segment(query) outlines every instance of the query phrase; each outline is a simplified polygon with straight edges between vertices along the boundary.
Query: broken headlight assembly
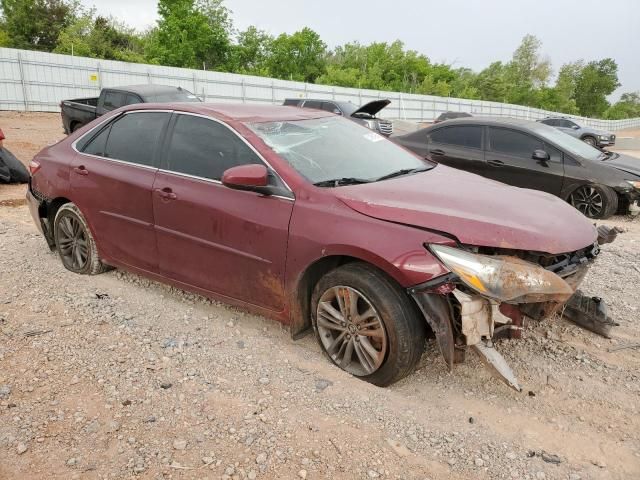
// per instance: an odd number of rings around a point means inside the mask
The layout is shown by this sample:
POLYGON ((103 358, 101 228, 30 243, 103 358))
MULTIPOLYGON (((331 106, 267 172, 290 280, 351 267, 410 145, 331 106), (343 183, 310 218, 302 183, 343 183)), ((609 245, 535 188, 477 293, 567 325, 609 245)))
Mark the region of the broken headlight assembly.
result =
POLYGON ((640 190, 640 181, 628 180, 625 181, 637 190, 640 190))
POLYGON ((529 303, 551 301, 564 302, 573 295, 574 289, 558 275, 540 266, 515 257, 507 256, 491 256, 473 253, 457 248, 433 244, 428 247, 440 261, 457 276, 468 287, 482 296, 502 302, 513 303, 529 303))

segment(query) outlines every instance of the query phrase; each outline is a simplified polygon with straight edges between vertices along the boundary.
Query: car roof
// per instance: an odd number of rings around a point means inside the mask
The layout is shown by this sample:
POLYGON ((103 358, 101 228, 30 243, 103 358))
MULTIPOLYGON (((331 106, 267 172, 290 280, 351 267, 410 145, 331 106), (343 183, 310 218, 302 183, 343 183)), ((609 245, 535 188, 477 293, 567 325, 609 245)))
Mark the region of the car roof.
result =
POLYGON ((141 96, 147 96, 161 94, 166 93, 170 93, 181 90, 184 91, 188 91, 180 87, 163 85, 149 84, 142 84, 140 85, 132 85, 113 87, 105 87, 105 90, 112 90, 129 92, 137 94, 141 96))
POLYGON ((452 119, 441 122, 426 128, 440 128, 455 125, 472 125, 474 124, 492 126, 511 127, 518 127, 524 129, 529 129, 538 130, 542 128, 551 128, 536 121, 512 118, 479 117, 475 117, 468 117, 452 119))
POLYGON ((299 120, 327 117, 334 117, 333 113, 312 109, 306 109, 293 106, 226 103, 146 103, 124 107, 122 111, 141 110, 173 110, 210 116, 226 121, 251 122, 263 122, 276 121, 299 120))

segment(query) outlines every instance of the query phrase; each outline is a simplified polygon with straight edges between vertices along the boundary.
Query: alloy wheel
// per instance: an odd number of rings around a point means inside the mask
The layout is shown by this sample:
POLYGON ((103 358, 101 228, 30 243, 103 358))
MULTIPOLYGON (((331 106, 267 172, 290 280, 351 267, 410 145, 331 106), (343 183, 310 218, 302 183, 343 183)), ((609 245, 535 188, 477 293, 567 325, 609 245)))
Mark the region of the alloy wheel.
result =
POLYGON ((596 145, 596 144, 595 140, 591 137, 585 137, 583 141, 588 144, 595 147, 596 145))
POLYGON ((344 370, 356 376, 364 376, 372 374, 380 368, 386 357, 388 345, 387 336, 381 317, 371 303, 364 294, 353 288, 346 286, 335 286, 325 291, 319 300, 316 314, 318 334, 325 350, 335 363, 344 370))
POLYGON ((66 215, 58 222, 57 240, 57 244, 64 263, 73 271, 80 271, 84 269, 87 264, 89 256, 89 251, 87 237, 84 228, 78 218, 71 215, 66 215))
POLYGON ((604 204, 601 194, 594 188, 590 186, 584 186, 579 188, 571 194, 571 204, 587 217, 594 218, 598 217, 602 212, 604 204))

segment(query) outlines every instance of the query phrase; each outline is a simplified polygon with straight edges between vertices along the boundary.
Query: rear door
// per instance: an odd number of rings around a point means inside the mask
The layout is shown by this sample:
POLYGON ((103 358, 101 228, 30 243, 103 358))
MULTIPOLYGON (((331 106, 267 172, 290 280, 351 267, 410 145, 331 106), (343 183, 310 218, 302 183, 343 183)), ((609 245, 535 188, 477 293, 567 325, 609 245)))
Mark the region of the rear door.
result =
MULTIPOLYGON (((188 114, 176 114, 173 120, 162 168, 155 179, 153 201, 161 272, 172 279, 228 297, 277 311, 284 309, 284 275, 289 223, 293 207, 293 198, 262 195, 254 192, 233 190, 222 185, 220 180, 224 171, 232 166, 265 163, 250 146, 225 124, 203 116, 188 114)), ((280 181, 274 174, 273 181, 280 186, 280 181)))
POLYGON ((426 137, 427 142, 427 155, 434 161, 456 168, 478 174, 483 175, 486 167, 484 153, 482 149, 483 133, 483 126, 477 125, 456 125, 443 127, 429 131, 426 137))
POLYGON ((153 272, 157 271, 157 253, 151 195, 151 189, 158 167, 158 157, 161 142, 170 116, 169 112, 144 111, 123 114, 95 133, 90 133, 75 144, 79 152, 72 161, 71 176, 72 200, 80 209, 90 225, 101 252, 108 258, 134 267, 153 272))
POLYGON ((520 131, 499 127, 488 127, 488 144, 486 150, 487 169, 485 176, 514 186, 539 190, 554 194, 559 195, 562 189, 564 175, 563 158, 562 153, 554 147, 545 143, 537 137, 520 131), (537 161, 532 158, 534 150, 543 150, 550 154, 549 161, 537 161))

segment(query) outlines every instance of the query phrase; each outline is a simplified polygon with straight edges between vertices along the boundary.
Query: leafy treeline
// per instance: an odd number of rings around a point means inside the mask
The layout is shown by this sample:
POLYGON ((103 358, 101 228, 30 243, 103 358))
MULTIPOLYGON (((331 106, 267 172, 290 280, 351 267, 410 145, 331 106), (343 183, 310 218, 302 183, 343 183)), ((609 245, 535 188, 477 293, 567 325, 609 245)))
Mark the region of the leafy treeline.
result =
POLYGON ((243 31, 234 29, 230 13, 221 0, 158 0, 159 20, 153 28, 141 34, 118 20, 97 15, 95 10, 82 8, 77 0, 1 0, 0 45, 107 59, 240 73, 332 85, 497 101, 524 105, 573 114, 614 119, 640 116, 640 93, 625 93, 613 106, 605 98, 619 86, 616 62, 610 58, 586 62, 581 60, 562 65, 555 76, 550 61, 541 55, 541 42, 535 37, 527 34, 508 62, 496 61, 479 72, 431 61, 426 55, 405 48, 400 40, 390 43, 380 42, 364 45, 354 42, 329 49, 317 33, 307 27, 291 34, 272 35, 252 26, 243 31))

